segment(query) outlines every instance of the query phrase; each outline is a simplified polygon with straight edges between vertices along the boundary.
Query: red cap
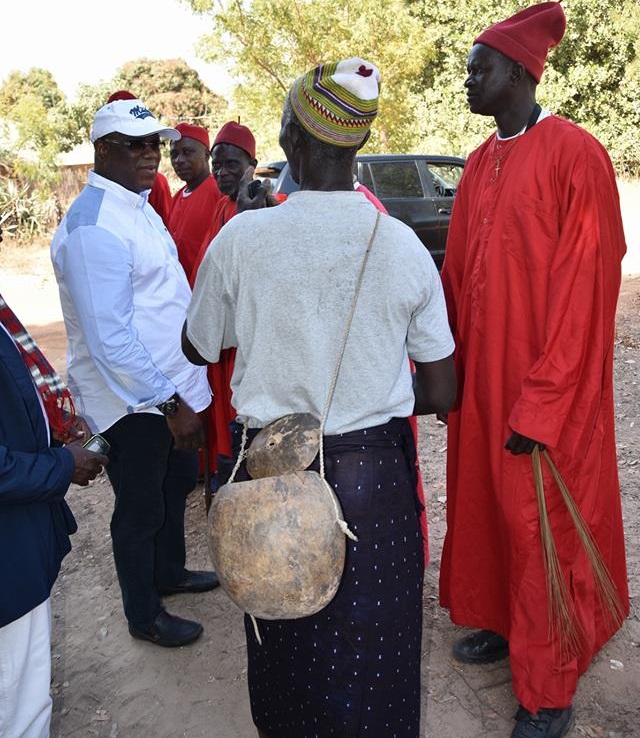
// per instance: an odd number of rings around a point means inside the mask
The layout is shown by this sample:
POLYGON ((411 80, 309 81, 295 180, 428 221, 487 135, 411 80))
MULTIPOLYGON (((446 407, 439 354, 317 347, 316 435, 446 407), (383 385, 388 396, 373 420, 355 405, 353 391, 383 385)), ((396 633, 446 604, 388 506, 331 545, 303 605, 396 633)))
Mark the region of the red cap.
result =
POLYGON ((216 136, 213 146, 214 148, 217 144, 224 143, 234 145, 244 150, 252 160, 256 158, 256 146, 255 139, 249 128, 233 121, 229 121, 223 125, 216 136))
POLYGON ((175 129, 179 131, 183 138, 190 138, 200 142, 206 147, 208 152, 210 148, 210 143, 208 130, 206 128, 184 122, 175 125, 175 129))
POLYGON ((115 92, 108 98, 107 103, 108 104, 115 101, 120 100, 130 100, 137 99, 135 95, 133 95, 130 91, 124 90, 120 90, 115 92))
POLYGON ((560 2, 542 2, 519 12, 507 19, 491 26, 474 40, 474 44, 480 43, 495 49, 513 61, 520 62, 537 82, 540 81, 549 49, 559 44, 563 37, 566 27, 566 18, 560 2))

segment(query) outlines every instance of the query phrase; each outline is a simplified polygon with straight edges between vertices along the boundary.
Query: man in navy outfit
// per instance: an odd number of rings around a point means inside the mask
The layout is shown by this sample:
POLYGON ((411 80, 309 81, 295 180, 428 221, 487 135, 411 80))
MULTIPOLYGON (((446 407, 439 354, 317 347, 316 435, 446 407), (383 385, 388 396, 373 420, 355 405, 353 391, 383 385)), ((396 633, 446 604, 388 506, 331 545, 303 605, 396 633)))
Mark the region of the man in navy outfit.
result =
POLYGON ((71 550, 69 536, 77 527, 72 514, 64 499, 71 483, 85 485, 96 476, 108 459, 83 448, 86 424, 78 417, 68 433, 76 439, 63 446, 53 446, 50 439, 55 433, 27 362, 4 317, 11 312, 2 299, 3 312, 0 324, 0 586, 2 593, 0 600, 0 735, 4 738, 44 738, 48 737, 51 714, 50 679, 50 592, 59 571, 62 559, 71 550))

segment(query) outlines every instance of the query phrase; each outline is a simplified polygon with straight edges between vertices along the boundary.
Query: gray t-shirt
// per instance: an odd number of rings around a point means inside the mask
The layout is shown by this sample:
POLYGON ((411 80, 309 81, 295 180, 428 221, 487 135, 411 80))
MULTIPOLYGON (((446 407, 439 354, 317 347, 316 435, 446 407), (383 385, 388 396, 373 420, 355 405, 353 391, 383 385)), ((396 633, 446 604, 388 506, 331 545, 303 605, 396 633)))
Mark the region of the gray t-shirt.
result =
MULTIPOLYGON (((291 412, 309 412, 320 418, 329 392, 362 261, 376 218, 376 208, 359 192, 298 191, 277 207, 242 213, 230 220, 213 240, 200 267, 187 317, 187 337, 203 358, 215 363, 222 348, 238 346, 231 386, 237 415, 252 427, 260 427, 291 412)), ((385 423, 393 417, 408 417, 412 412, 414 401, 408 358, 427 363, 448 357, 454 351, 439 274, 428 251, 409 227, 389 216, 383 215, 372 247, 325 430, 330 435, 385 423)))

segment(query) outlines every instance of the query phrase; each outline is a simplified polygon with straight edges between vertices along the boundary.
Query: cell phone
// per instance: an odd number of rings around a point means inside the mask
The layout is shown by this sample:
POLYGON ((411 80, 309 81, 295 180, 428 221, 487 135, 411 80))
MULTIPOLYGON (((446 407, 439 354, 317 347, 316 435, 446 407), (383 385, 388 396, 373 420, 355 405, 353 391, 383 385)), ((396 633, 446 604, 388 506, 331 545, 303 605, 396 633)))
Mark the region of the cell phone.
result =
POLYGON ((107 440, 99 434, 94 434, 83 444, 83 448, 93 452, 108 455, 111 447, 107 440))
POLYGON ((261 188, 262 184, 260 180, 254 180, 249 183, 247 190, 249 196, 252 200, 255 197, 259 189, 261 188))

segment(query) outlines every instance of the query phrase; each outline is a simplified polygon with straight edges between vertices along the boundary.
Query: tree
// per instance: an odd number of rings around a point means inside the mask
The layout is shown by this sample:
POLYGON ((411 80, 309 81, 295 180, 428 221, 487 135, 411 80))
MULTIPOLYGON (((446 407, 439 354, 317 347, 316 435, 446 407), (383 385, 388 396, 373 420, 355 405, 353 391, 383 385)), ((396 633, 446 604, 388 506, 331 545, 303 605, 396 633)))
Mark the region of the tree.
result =
POLYGON ((23 97, 28 96, 36 98, 40 101, 43 107, 48 110, 54 108, 63 102, 64 97, 50 71, 40 68, 32 68, 26 73, 15 71, 11 72, 0 89, 0 107, 5 113, 12 110, 20 101, 23 97))
POLYGON ((234 94, 236 116, 260 134, 257 138, 260 155, 266 158, 283 156, 277 143, 282 108, 286 92, 297 76, 323 62, 358 56, 368 59, 381 68, 383 78, 379 114, 367 149, 373 151, 407 151, 417 143, 415 110, 421 92, 418 84, 423 68, 431 62, 435 53, 432 41, 402 0, 388 0, 384 3, 346 0, 188 0, 194 10, 208 16, 215 31, 202 39, 199 50, 205 60, 226 64, 237 85, 234 94), (326 19, 330 19, 330 32, 326 26, 326 19))
POLYGON ((166 60, 154 60, 141 59, 129 62, 119 69, 117 77, 123 89, 131 89, 147 104, 152 111, 170 125, 185 121, 208 127, 219 127, 225 120, 227 104, 226 100, 206 87, 195 70, 191 69, 182 59, 166 60))
POLYGON ((97 109, 105 104, 111 94, 118 90, 125 89, 138 96, 161 121, 170 126, 186 121, 205 126, 214 132, 224 121, 227 114, 227 101, 206 87, 197 73, 182 60, 158 60, 138 59, 127 63, 120 68, 112 80, 102 82, 95 86, 80 86, 77 102, 72 107, 72 113, 77 126, 83 132, 84 140, 88 139, 92 119, 97 109))
POLYGON ((70 118, 68 105, 49 70, 34 68, 25 73, 15 71, 10 73, 0 90, 0 107, 2 111, 2 131, 5 142, 4 164, 7 171, 25 179, 38 180, 45 194, 58 178, 57 158, 60 153, 71 149, 79 140, 78 131, 70 118))

